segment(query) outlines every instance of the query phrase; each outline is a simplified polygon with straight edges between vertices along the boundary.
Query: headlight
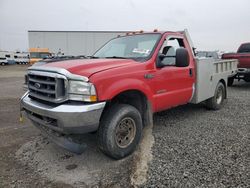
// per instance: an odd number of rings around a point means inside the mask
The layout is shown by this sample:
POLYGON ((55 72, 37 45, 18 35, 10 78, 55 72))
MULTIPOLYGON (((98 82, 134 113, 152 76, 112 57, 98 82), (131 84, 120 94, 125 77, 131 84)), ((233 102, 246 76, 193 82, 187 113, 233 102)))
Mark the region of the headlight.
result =
POLYGON ((84 101, 89 102, 93 102, 97 101, 96 91, 94 85, 91 83, 81 81, 77 81, 71 80, 69 82, 69 92, 68 90, 69 95, 69 99, 71 100, 84 101))

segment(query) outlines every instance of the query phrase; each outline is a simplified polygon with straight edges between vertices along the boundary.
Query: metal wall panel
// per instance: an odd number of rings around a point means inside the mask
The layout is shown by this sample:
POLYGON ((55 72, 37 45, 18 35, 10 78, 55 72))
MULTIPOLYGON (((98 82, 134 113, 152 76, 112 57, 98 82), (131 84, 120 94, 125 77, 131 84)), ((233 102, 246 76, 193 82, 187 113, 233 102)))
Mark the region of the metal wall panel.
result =
POLYGON ((29 46, 30 48, 34 47, 32 48, 39 48, 37 47, 43 48, 44 46, 44 32, 29 32, 28 34, 29 46))
POLYGON ((30 31, 28 32, 29 42, 29 46, 30 48, 34 47, 49 48, 52 53, 57 53, 60 48, 62 52, 66 55, 94 55, 92 54, 108 41, 118 35, 123 35, 127 32, 94 32, 96 31, 90 32, 81 32, 67 31, 63 32, 59 31, 60 32, 48 31, 30 31))
POLYGON ((84 50, 86 55, 92 55, 95 50, 96 46, 95 48, 94 41, 94 34, 92 33, 83 33, 84 43, 84 50))
POLYGON ((67 37, 67 33, 61 32, 47 32, 43 34, 45 35, 44 39, 44 46, 48 47, 50 51, 56 53, 60 51, 64 53, 68 53, 67 37))
POLYGON ((64 52, 71 55, 81 55, 85 54, 84 45, 83 34, 81 33, 75 33, 69 32, 67 36, 68 46, 67 52, 64 52))

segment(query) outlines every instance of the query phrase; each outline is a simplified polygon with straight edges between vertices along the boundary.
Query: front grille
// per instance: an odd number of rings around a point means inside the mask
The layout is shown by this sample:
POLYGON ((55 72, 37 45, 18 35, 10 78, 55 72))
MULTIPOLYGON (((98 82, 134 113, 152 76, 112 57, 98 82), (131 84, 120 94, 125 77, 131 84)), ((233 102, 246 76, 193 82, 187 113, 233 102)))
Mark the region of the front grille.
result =
POLYGON ((49 73, 36 71, 32 71, 28 73, 28 81, 29 95, 33 97, 31 98, 36 98, 42 100, 50 102, 58 103, 64 101, 66 98, 66 86, 67 78, 62 75, 55 73, 49 73))

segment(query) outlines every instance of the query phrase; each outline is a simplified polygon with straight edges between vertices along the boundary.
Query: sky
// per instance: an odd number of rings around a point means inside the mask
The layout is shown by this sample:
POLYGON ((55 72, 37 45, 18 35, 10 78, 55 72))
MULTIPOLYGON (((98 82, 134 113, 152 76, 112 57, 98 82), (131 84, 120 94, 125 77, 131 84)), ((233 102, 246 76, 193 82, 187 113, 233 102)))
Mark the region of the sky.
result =
POLYGON ((138 30, 151 31, 156 28, 162 31, 166 30, 177 31, 187 28, 197 49, 202 50, 236 51, 239 45, 244 42, 250 42, 250 1, 248 0, 155 0, 69 0, 0 0, 0 50, 28 50, 28 30, 61 31, 127 31, 138 30))

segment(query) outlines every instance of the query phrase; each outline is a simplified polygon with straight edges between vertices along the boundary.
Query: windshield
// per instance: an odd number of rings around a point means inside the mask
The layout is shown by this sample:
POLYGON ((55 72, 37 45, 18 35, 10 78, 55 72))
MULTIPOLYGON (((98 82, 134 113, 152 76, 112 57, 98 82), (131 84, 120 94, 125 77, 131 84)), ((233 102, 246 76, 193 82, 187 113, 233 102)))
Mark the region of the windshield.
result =
POLYGON ((248 44, 242 44, 239 49, 238 52, 239 53, 250 53, 250 43, 246 43, 248 44))
POLYGON ((141 35, 136 35, 126 36, 114 39, 105 44, 105 45, 94 54, 94 57, 103 58, 129 58, 133 59, 142 58, 144 59, 150 57, 151 53, 153 50, 157 42, 160 37, 160 34, 139 34, 141 35))
POLYGON ((51 54, 47 52, 31 52, 30 54, 30 58, 41 58, 42 59, 47 57, 51 54))

